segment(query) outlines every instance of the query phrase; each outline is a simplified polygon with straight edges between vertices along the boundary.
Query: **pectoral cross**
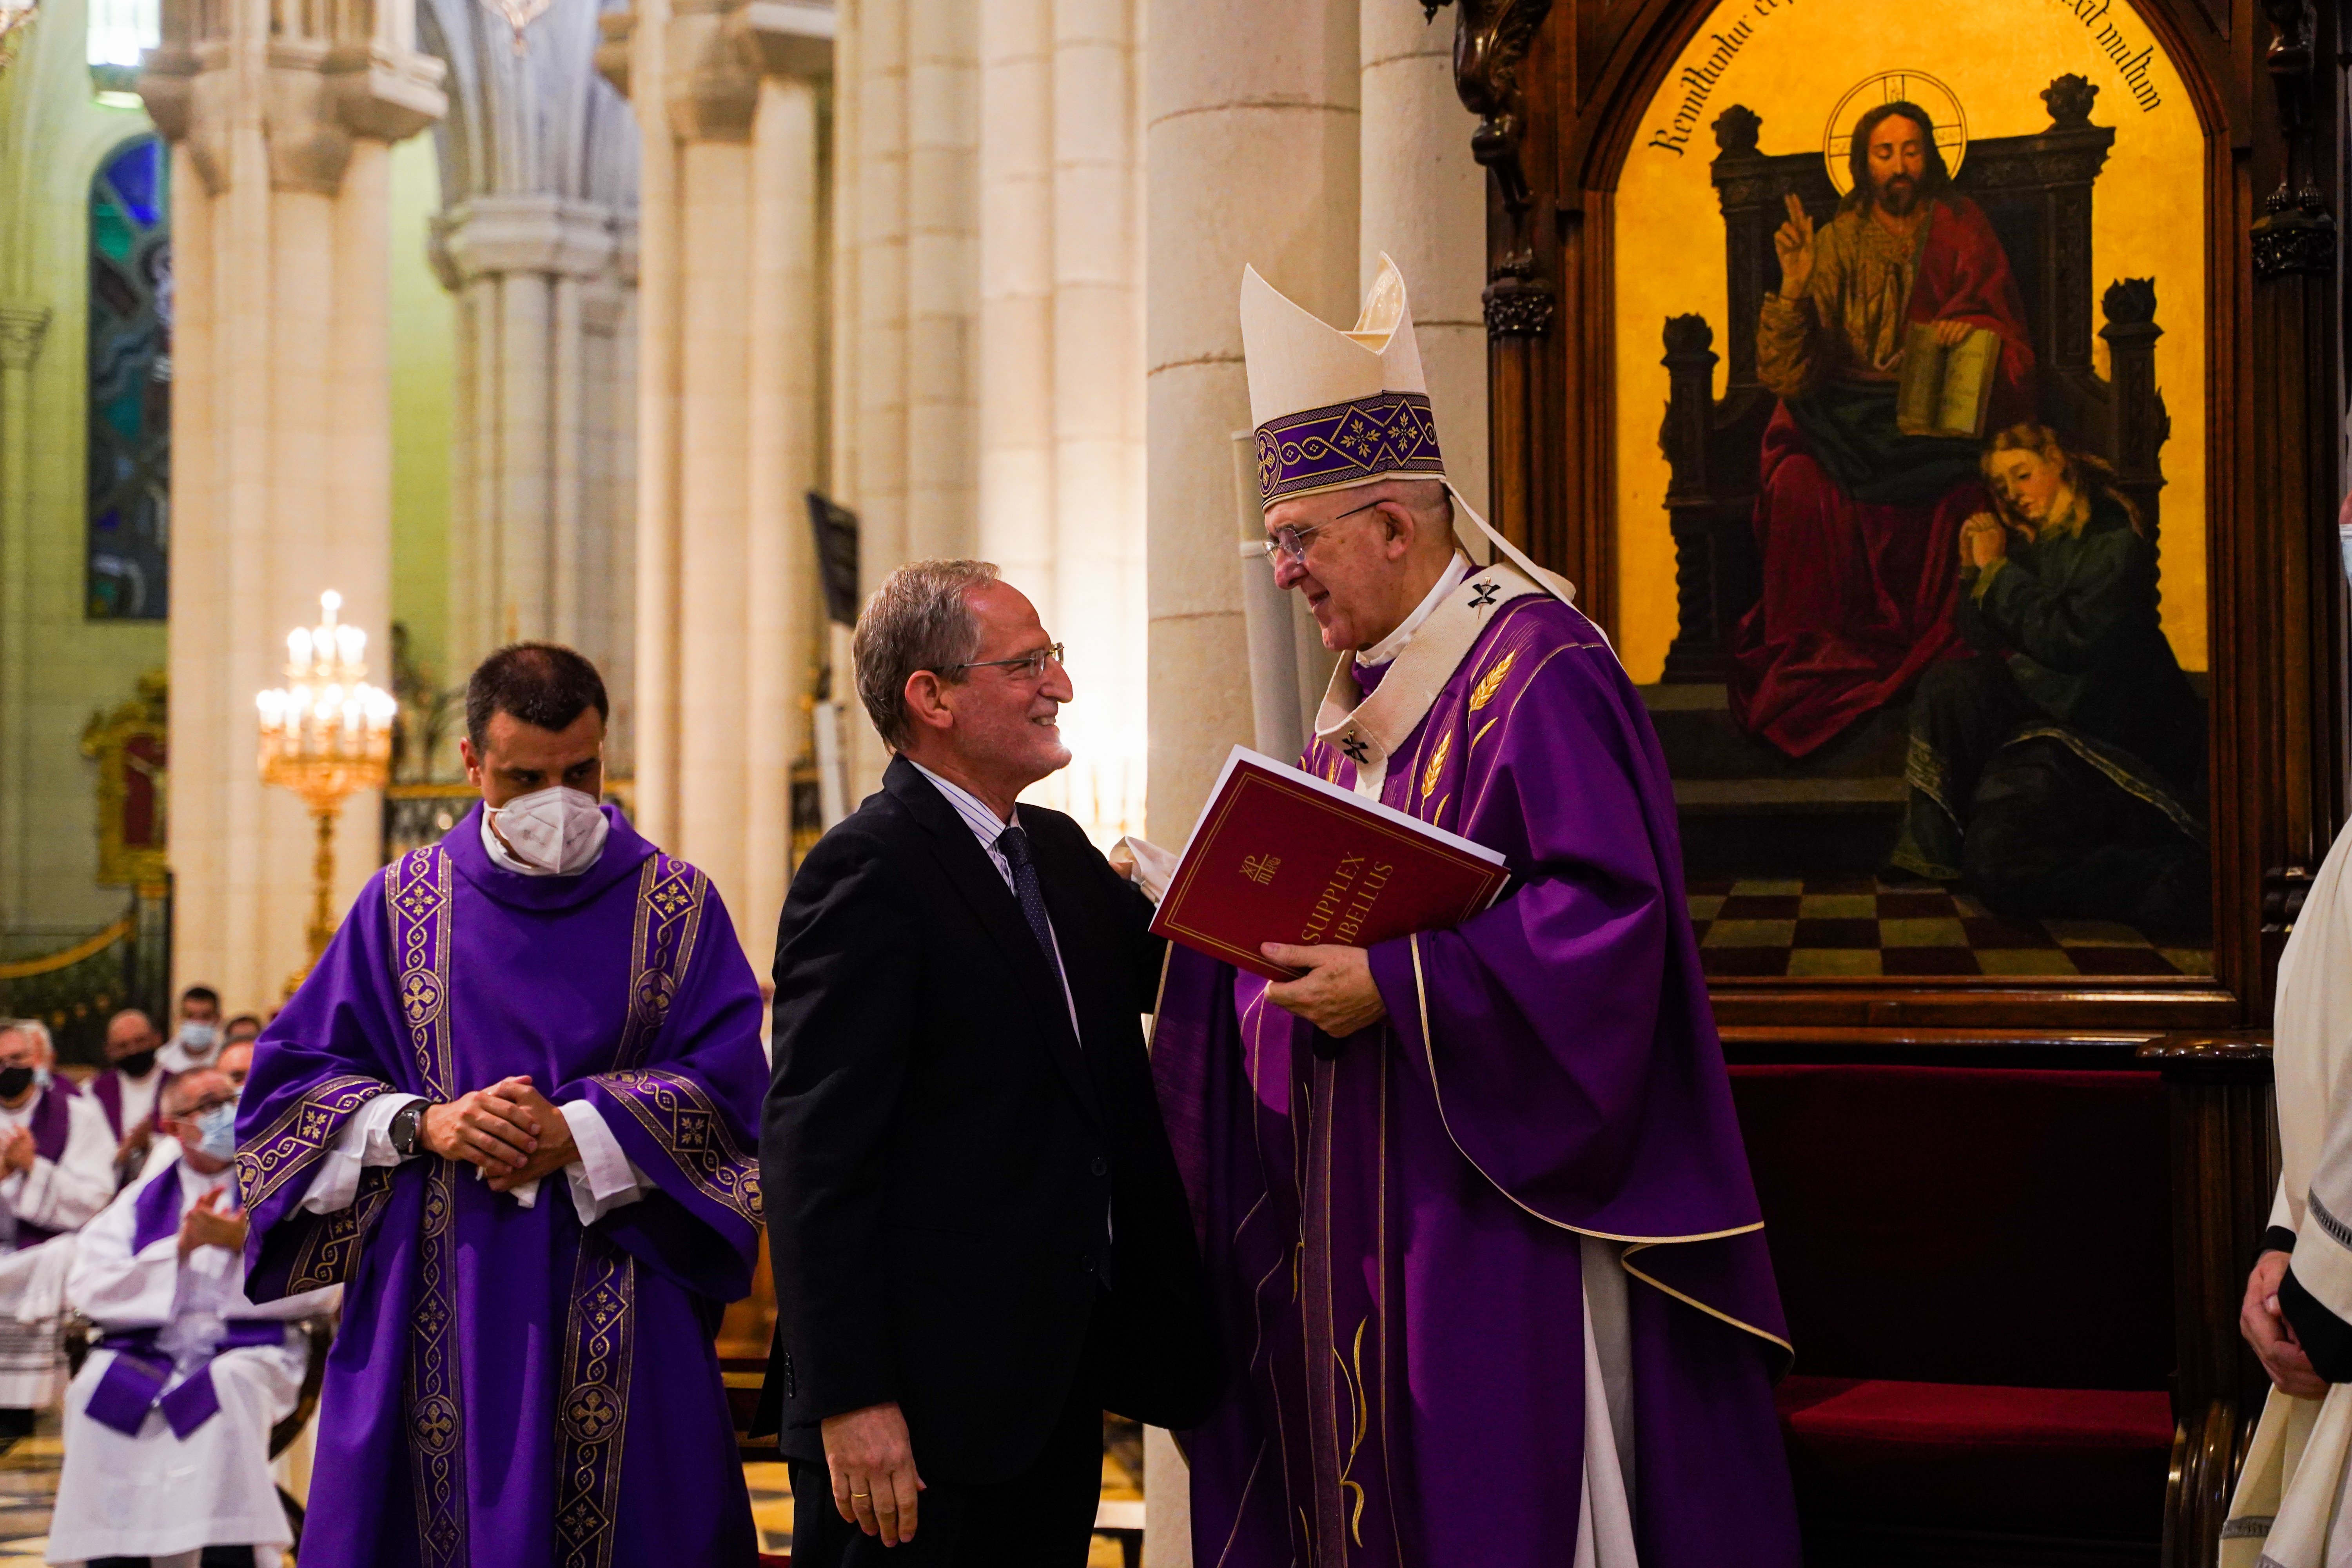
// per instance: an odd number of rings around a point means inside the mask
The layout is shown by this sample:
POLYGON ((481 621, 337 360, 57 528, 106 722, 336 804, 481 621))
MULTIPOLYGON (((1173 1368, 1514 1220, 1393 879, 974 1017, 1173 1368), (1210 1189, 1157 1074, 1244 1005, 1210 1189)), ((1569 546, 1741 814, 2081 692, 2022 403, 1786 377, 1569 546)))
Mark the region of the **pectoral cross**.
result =
POLYGON ((1492 582, 1482 582, 1473 584, 1475 591, 1470 606, 1474 608, 1489 607, 1495 602, 1499 591, 1499 585, 1492 582))
POLYGON ((1341 742, 1341 750, 1349 759, 1360 766, 1368 762, 1369 749, 1361 738, 1351 734, 1341 742))

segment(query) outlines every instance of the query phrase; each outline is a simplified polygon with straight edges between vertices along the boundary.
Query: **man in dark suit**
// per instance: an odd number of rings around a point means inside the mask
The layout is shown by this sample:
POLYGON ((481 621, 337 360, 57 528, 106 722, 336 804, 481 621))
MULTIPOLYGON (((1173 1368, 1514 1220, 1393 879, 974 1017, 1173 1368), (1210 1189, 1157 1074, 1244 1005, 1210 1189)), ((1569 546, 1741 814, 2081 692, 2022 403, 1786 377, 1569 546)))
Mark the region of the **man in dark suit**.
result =
POLYGON ((1103 1408, 1170 1427, 1194 1425, 1213 1405, 1223 1376, 1189 1212, 1153 1092, 1138 1016, 1152 1010, 1162 958, 1146 902, 1063 814, 1014 803, 1021 791, 1069 762, 1055 721, 1073 687, 1032 605, 983 562, 919 562, 892 574, 864 610, 854 639, 860 700, 896 754, 878 792, 823 839, 798 871, 781 918, 774 973, 773 1076, 761 1139, 765 1205, 780 1306, 758 1432, 776 1426, 793 1474, 795 1564, 919 1564, 1077 1568, 1087 1558, 1098 1492, 1103 1408))

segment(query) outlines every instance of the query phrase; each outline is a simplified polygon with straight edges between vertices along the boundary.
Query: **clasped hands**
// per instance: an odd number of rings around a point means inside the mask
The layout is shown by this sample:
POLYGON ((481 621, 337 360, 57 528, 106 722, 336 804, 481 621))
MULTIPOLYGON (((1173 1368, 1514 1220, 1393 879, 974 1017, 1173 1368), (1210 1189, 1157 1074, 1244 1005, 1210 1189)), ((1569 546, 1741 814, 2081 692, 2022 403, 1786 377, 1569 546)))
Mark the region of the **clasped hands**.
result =
POLYGON ((432 1153, 477 1165, 494 1192, 506 1193, 523 1184, 543 1179, 580 1157, 568 1124, 561 1110, 536 1089, 529 1075, 512 1077, 425 1111, 420 1130, 421 1142, 432 1153))
POLYGON ((19 1126, 7 1129, 0 1137, 0 1178, 18 1173, 28 1173, 32 1170, 37 1154, 35 1140, 29 1128, 19 1126))
POLYGON ((2328 1386, 2316 1372, 2280 1308, 2278 1296, 2291 1257, 2285 1251, 2269 1250, 2262 1255, 2250 1276, 2241 1312, 2241 1331, 2275 1385, 2287 1394, 2308 1399, 2324 1398, 2328 1386))
POLYGON ((1962 524, 1958 542, 1961 563, 1966 568, 1981 571, 1997 560, 2005 559, 2008 532, 2007 527, 1991 514, 1979 512, 1971 516, 1962 524))
POLYGON ((203 1247, 215 1246, 241 1254, 247 1239, 248 1225, 247 1210, 234 1205, 223 1210, 220 1206, 226 1197, 226 1188, 216 1187, 201 1194, 184 1215, 178 1244, 178 1256, 184 1263, 193 1252, 203 1247))

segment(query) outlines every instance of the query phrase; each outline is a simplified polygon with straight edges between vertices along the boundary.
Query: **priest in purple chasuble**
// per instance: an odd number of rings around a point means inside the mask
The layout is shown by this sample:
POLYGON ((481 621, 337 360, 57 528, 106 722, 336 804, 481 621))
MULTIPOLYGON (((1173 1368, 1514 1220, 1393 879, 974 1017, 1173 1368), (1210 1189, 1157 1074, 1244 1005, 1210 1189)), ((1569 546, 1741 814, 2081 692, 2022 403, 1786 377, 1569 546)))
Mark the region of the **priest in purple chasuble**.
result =
POLYGON ((238 1117, 238 1184, 252 1216, 248 1293, 257 1300, 343 1281, 345 1308, 322 1389, 314 1487, 335 1506, 312 1510, 302 1548, 305 1568, 589 1568, 751 1563, 757 1544, 713 1340, 724 1304, 748 1294, 761 1223, 755 1128, 766 1081, 758 987, 717 893, 697 868, 660 851, 598 800, 606 697, 592 666, 569 649, 527 643, 494 653, 468 684, 465 760, 485 799, 437 844, 409 851, 373 879, 312 974, 260 1039, 238 1117))
POLYGON ((1643 706, 1602 635, 1573 607, 1566 584, 1535 567, 1449 494, 1400 278, 1385 260, 1354 331, 1336 332, 1247 272, 1241 302, 1272 565, 1281 586, 1303 593, 1340 662, 1301 765, 1335 784, 1502 851, 1514 876, 1499 901, 1456 930, 1430 930, 1370 948, 1267 946, 1267 955, 1307 973, 1278 985, 1176 949, 1153 1037, 1153 1068, 1236 1356, 1248 1372, 1211 1420, 1188 1435, 1195 1561, 1247 1568, 1306 1563, 1390 1568, 1792 1566, 1800 1562, 1795 1511, 1769 1388, 1790 1349, 1685 906, 1670 782, 1643 706), (1453 536, 1465 516, 1501 552, 1480 567, 1453 536))

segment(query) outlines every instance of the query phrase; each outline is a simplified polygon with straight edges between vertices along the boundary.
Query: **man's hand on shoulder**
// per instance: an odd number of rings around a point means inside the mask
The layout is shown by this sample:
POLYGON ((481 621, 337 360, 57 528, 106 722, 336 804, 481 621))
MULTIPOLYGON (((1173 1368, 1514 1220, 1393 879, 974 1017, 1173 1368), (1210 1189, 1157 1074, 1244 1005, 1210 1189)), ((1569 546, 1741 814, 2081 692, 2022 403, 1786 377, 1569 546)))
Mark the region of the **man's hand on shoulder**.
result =
POLYGON ((898 1405, 889 1402, 824 1418, 820 1427, 836 1509, 844 1519, 889 1546, 911 1541, 916 1533, 919 1493, 926 1488, 917 1473, 908 1428, 898 1405))
POLYGON ((529 1119, 538 1129, 539 1147, 521 1166, 509 1172, 491 1172, 488 1184, 493 1191, 505 1193, 526 1182, 543 1179, 581 1157, 568 1122, 560 1109, 543 1097, 528 1076, 508 1079, 484 1092, 529 1119))
MULTIPOLYGON (((504 1091, 518 1081, 527 1086, 528 1079, 508 1079, 487 1089, 472 1091, 447 1104, 431 1106, 421 1118, 420 1141, 432 1153, 475 1165, 492 1176, 520 1172, 538 1151, 542 1136, 554 1130, 541 1128, 537 1118, 518 1100, 507 1097, 504 1091)), ((569 1143, 567 1129, 561 1135, 569 1143)))
POLYGON ((1307 971, 1300 978, 1271 985, 1266 998, 1339 1040, 1385 1018, 1386 1007, 1370 970, 1368 951, 1359 947, 1333 945, 1301 946, 1271 942, 1261 944, 1262 954, 1276 963, 1307 971))
POLYGON ((2300 1345, 2279 1307, 2278 1293, 2286 1273, 2291 1255, 2272 1249, 2262 1254, 2250 1276, 2241 1312, 2241 1331, 2276 1386, 2290 1395, 2312 1400, 2325 1397, 2328 1390, 2300 1345))

